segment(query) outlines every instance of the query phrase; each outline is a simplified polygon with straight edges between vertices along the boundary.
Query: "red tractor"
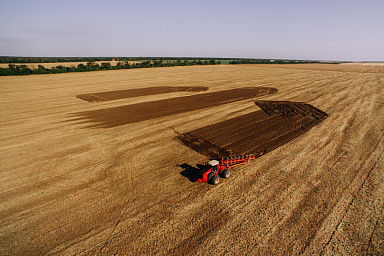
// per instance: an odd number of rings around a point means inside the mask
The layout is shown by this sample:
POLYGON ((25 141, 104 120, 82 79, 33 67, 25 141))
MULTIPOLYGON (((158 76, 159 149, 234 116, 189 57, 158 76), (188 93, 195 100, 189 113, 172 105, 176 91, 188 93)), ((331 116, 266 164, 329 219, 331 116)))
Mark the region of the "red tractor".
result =
POLYGON ((228 178, 230 175, 230 168, 239 165, 248 163, 250 159, 256 159, 256 155, 247 155, 245 156, 239 156, 227 158, 223 158, 219 160, 213 160, 209 161, 207 167, 203 169, 199 172, 200 178, 197 180, 200 182, 211 183, 209 184, 217 185, 220 181, 220 177, 224 178, 228 178))

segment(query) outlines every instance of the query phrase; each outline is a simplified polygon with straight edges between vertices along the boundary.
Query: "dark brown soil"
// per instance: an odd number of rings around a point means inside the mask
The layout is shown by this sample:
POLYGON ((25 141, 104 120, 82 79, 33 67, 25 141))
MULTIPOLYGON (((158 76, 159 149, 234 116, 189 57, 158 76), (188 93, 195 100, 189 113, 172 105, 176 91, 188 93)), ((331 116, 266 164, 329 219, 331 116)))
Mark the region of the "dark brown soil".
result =
POLYGON ((200 153, 207 156, 212 159, 214 159, 222 157, 226 157, 234 155, 234 153, 227 149, 216 145, 201 138, 195 136, 190 133, 185 133, 183 134, 182 134, 177 137, 183 144, 200 153))
POLYGON ((93 102, 109 101, 114 100, 144 96, 161 94, 177 92, 194 92, 207 91, 210 87, 203 87, 199 86, 195 87, 176 87, 163 86, 159 87, 151 87, 147 88, 133 89, 113 91, 94 93, 77 95, 78 98, 86 101, 93 102))
POLYGON ((253 154, 262 155, 278 147, 305 132, 325 119, 328 115, 322 111, 308 104, 295 102, 261 101, 254 102, 264 111, 257 111, 235 118, 211 125, 180 135, 178 138, 183 144, 198 152, 211 158, 217 158, 241 154, 253 154))
POLYGON ((206 93, 189 96, 166 99, 162 100, 122 106, 90 111, 74 113, 75 121, 92 123, 89 127, 105 128, 118 126, 168 116, 217 106, 247 99, 268 94, 276 93, 277 89, 273 88, 255 87, 256 88, 251 87, 249 88, 245 88, 228 90, 216 92, 206 93))

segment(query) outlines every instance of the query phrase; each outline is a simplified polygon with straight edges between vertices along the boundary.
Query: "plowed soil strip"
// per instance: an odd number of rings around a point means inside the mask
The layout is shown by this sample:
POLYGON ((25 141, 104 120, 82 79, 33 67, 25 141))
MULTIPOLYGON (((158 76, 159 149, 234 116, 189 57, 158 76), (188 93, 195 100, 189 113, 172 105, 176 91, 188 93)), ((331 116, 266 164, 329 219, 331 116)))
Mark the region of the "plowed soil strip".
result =
POLYGON ((105 128, 112 127, 149 120, 156 118, 164 117, 176 114, 218 106, 220 105, 243 100, 276 92, 278 89, 261 87, 249 88, 245 88, 200 94, 189 96, 168 99, 123 106, 97 110, 74 113, 72 121, 76 121, 88 123, 92 123, 87 127, 100 128, 105 128))
POLYGON ((257 101, 256 104, 264 111, 258 111, 195 130, 179 136, 179 140, 185 145, 198 152, 211 158, 217 158, 239 154, 255 154, 262 155, 280 146, 310 129, 326 119, 328 115, 324 112, 308 104, 297 102, 287 102, 257 101))
POLYGON ((134 89, 122 90, 104 92, 85 94, 77 95, 77 98, 87 101, 91 102, 95 102, 108 101, 143 96, 162 94, 177 92, 197 92, 206 91, 210 88, 198 86, 196 87, 176 87, 162 86, 160 87, 154 87, 134 89))

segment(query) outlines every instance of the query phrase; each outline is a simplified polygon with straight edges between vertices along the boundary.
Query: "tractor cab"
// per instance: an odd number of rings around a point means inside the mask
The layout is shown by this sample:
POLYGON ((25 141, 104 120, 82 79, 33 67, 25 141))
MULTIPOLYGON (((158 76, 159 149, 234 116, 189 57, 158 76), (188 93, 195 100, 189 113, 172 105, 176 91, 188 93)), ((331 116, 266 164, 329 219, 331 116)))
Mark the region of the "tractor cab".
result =
POLYGON ((211 168, 212 172, 216 172, 219 164, 219 161, 215 160, 210 160, 212 161, 208 162, 208 166, 211 168))
POLYGON ((201 178, 202 178, 202 175, 206 173, 216 173, 219 163, 220 162, 216 160, 212 160, 208 162, 203 169, 201 169, 199 173, 201 178))

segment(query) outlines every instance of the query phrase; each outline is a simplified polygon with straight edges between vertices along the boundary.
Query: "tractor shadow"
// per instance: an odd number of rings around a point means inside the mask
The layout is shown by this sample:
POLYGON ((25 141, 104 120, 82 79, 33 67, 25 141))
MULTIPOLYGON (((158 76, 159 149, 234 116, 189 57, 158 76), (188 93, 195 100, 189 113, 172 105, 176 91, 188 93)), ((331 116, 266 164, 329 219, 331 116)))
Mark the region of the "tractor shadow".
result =
POLYGON ((190 165, 186 163, 181 164, 176 166, 183 168, 181 169, 184 169, 179 173, 183 176, 189 179, 190 182, 195 182, 197 181, 199 177, 199 173, 201 169, 202 169, 207 166, 201 164, 197 164, 196 167, 190 165))

